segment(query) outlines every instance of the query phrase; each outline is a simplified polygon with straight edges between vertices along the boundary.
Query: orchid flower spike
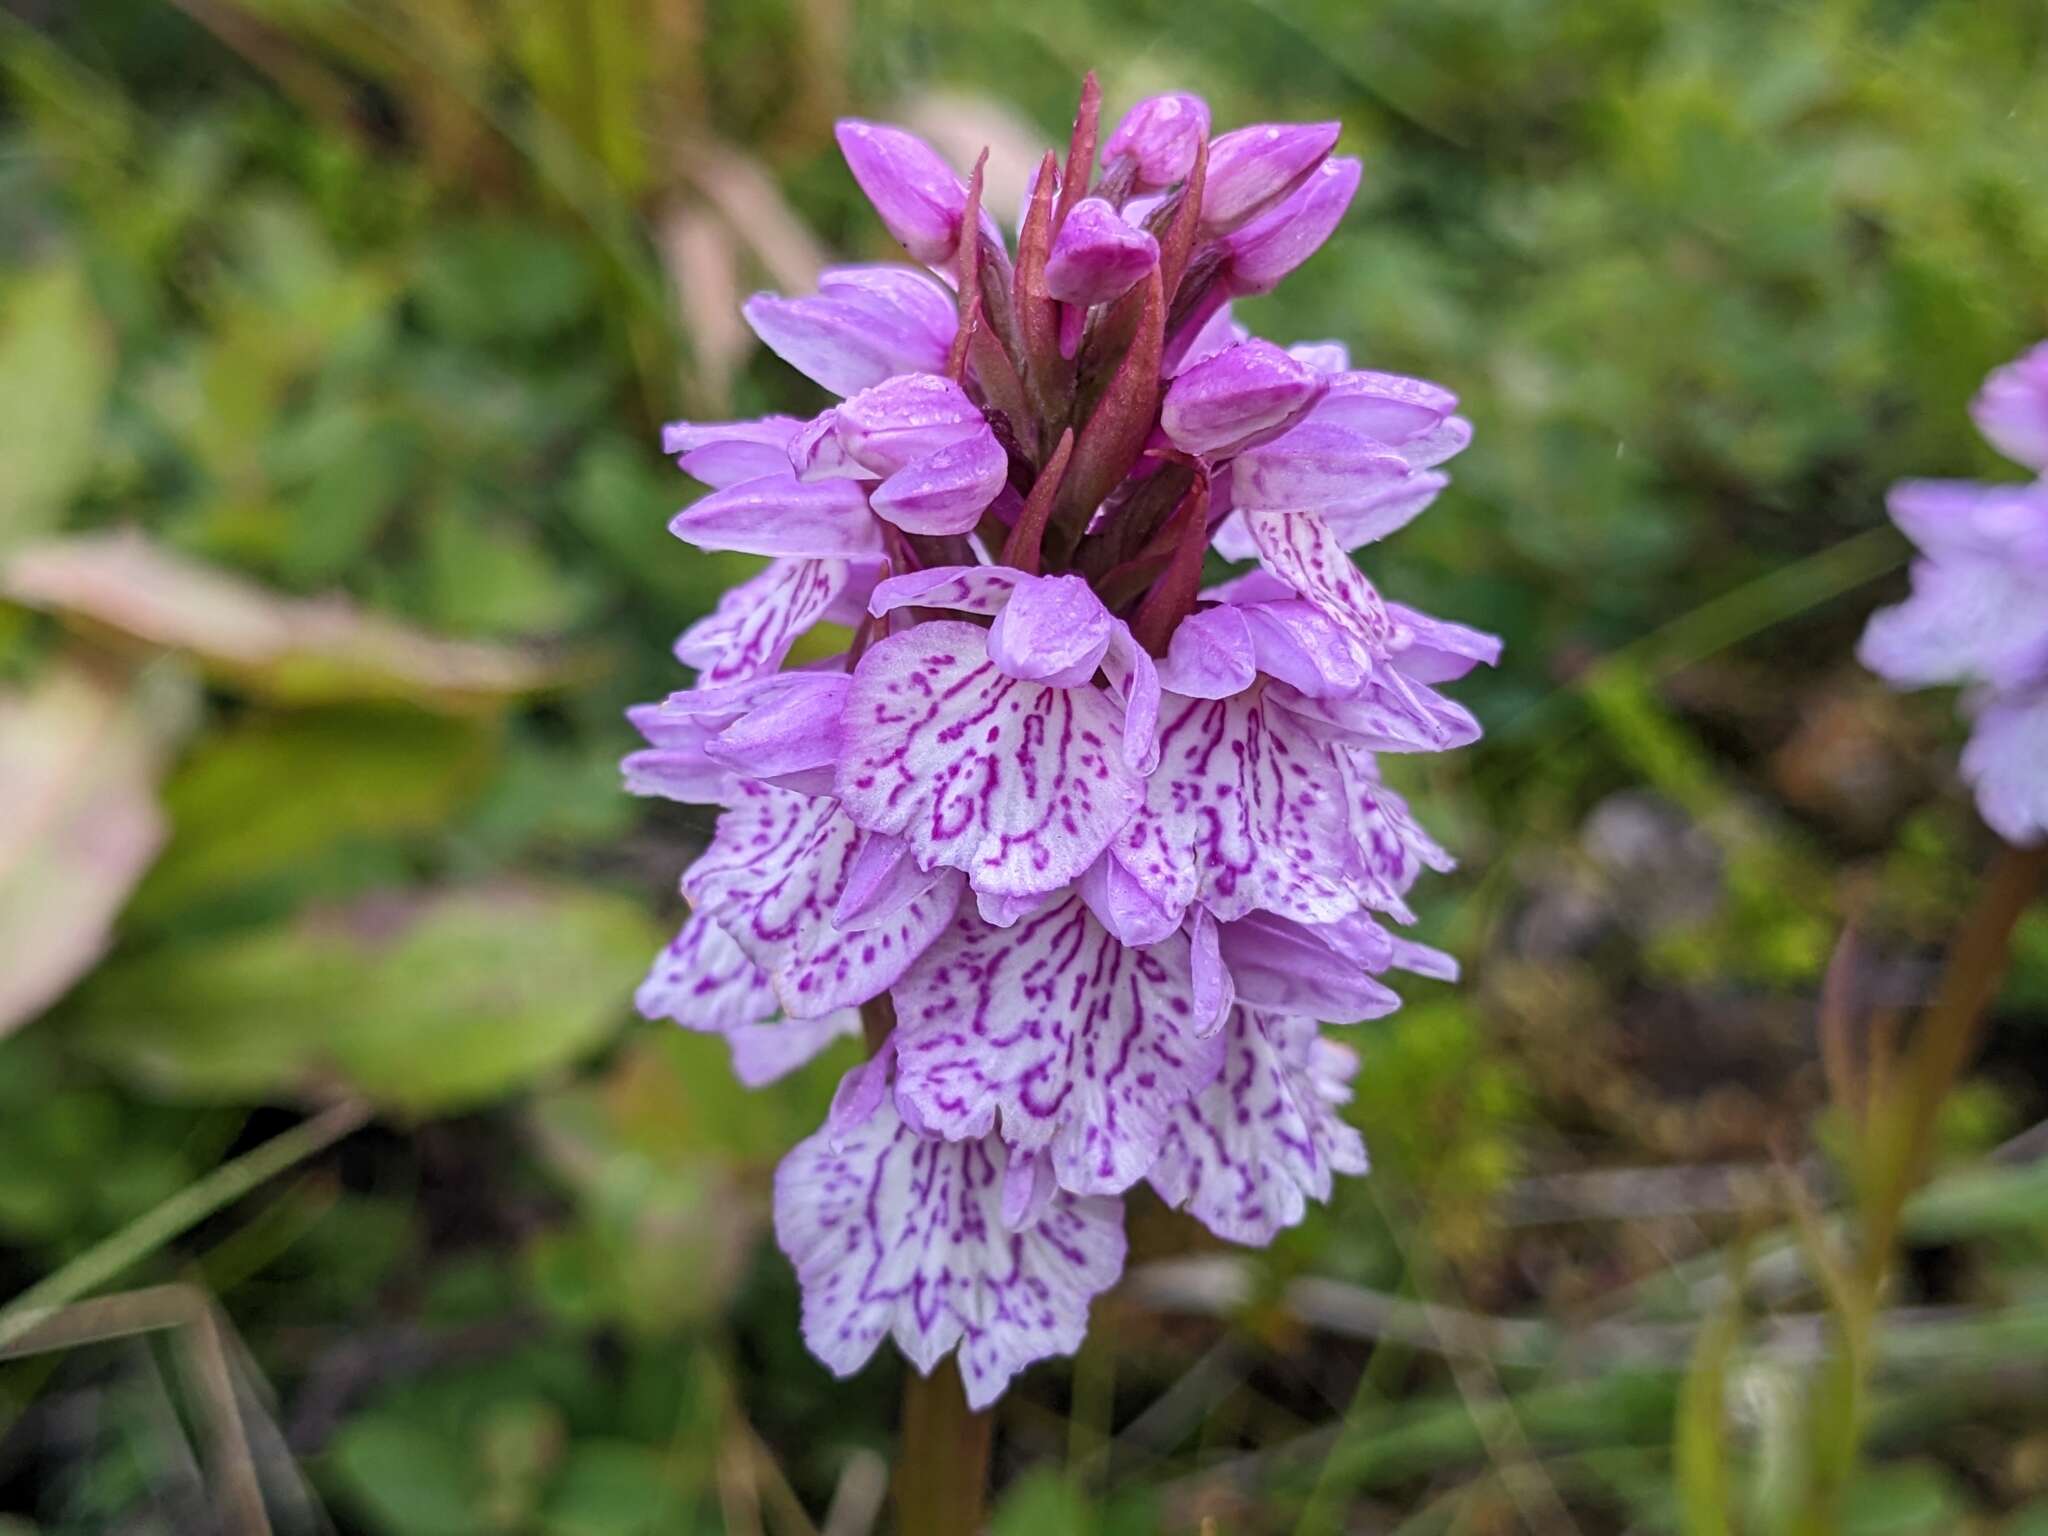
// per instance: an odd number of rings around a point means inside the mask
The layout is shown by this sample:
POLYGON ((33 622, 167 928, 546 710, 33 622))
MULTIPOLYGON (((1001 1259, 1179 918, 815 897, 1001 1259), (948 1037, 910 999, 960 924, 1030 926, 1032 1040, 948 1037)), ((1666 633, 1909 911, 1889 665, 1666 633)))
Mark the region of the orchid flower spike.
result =
MULTIPOLYGON (((1183 93, 1138 102, 1096 148, 1100 100, 1090 81, 1066 156, 1047 155, 1014 254, 978 209, 973 184, 907 131, 850 120, 837 135, 852 174, 916 266, 834 268, 809 296, 755 296, 745 315, 773 352, 837 398, 815 417, 672 425, 664 445, 706 490, 670 524, 693 547, 766 557, 675 645, 693 684, 629 715, 647 744, 624 761, 630 791, 720 807, 711 840, 681 879, 691 914, 636 994, 642 1013, 726 1038, 739 1076, 761 1084, 864 1035, 825 1125, 788 1155, 775 1181, 775 1230, 801 1284, 803 1337, 834 1372, 857 1371, 887 1337, 922 1372, 955 1355, 970 1404, 984 1406, 1032 1361, 1073 1351, 1124 1260, 1123 1196, 1143 1183, 1230 1242, 1265 1244, 1368 1162, 1345 1109, 1359 1057, 1326 1034, 1398 1008, 1395 974, 1453 979, 1452 959, 1398 934, 1416 880, 1452 864, 1382 777, 1382 755, 1450 751, 1478 737, 1472 715, 1440 689, 1499 653, 1493 636, 1384 600, 1353 556, 1430 506, 1471 432, 1442 386, 1357 367, 1334 341, 1283 347, 1244 332, 1229 301, 1273 288, 1338 228, 1360 178, 1330 123, 1244 127, 1211 140, 1207 105, 1183 93), (1244 562, 1232 580, 1203 589, 1206 563, 1244 562)), ((2036 465, 2048 456, 2043 363, 1986 391, 1985 430, 2036 465)), ((1984 493, 1979 515, 1928 534, 1959 561, 1991 548, 2007 581, 2027 532, 1984 493)), ((1983 635, 1971 676, 2038 686, 2026 646, 1983 635)))
POLYGON ((1888 497, 1891 517, 1917 548, 1908 600, 1874 615, 1860 643, 1863 664, 1900 689, 1961 683, 1973 730, 1960 764, 1986 822, 2011 844, 2028 845, 2048 840, 2048 775, 2041 766, 2048 751, 2048 341, 1988 376, 1971 409, 1978 430, 1996 450, 2035 476, 2025 483, 1919 480, 1896 484, 1888 497))

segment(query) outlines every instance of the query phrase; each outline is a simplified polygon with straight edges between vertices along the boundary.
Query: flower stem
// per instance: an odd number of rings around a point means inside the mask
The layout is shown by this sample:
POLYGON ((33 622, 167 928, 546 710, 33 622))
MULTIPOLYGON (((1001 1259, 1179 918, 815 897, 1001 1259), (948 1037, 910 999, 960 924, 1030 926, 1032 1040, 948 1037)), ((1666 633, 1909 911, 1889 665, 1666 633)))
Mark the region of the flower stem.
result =
POLYGON ((991 1414, 968 1409, 954 1357, 948 1356, 927 1376, 906 1372, 894 1485, 898 1536, 971 1536, 983 1526, 992 1426, 991 1414))

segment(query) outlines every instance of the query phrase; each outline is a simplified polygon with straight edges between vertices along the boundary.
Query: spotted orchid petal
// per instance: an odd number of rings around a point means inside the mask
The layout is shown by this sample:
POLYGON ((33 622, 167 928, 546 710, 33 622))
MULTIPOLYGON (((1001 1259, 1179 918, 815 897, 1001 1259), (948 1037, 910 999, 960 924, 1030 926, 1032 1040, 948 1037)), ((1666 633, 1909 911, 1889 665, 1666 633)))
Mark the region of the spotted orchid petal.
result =
POLYGON ((713 614, 691 626, 676 642, 674 652, 680 663, 697 669, 700 683, 712 684, 740 681, 773 672, 780 667, 797 640, 828 615, 849 584, 852 566, 840 559, 777 559, 754 578, 726 591, 713 614))
POLYGON ((799 672, 779 674, 780 687, 764 691, 760 701, 706 742, 705 754, 740 777, 812 795, 830 794, 841 749, 840 721, 851 680, 842 672, 799 672))
POLYGON ((990 629, 987 644, 988 657, 1005 676, 1067 688, 1079 687, 1095 677, 1119 625, 1081 577, 1073 575, 1047 578, 1024 578, 1013 590, 990 629))
POLYGON ((1088 867, 1075 888, 1099 924, 1125 945, 1142 948, 1161 942, 1181 926, 1180 913, 1168 911, 1155 900, 1151 892, 1108 852, 1088 867))
POLYGON ((965 533, 973 529, 1008 480, 1008 457, 993 433, 984 427, 979 433, 940 447, 888 476, 869 494, 874 513, 909 533, 933 535, 965 533))
POLYGON ((2018 561, 1953 558, 1916 560, 1911 571, 1911 593, 1906 601, 1873 615, 1857 652, 1864 665, 1897 686, 1914 687, 1985 680, 2017 682, 2048 657, 2048 568, 2031 568, 2018 561))
POLYGON ((1211 701, 1168 695, 1160 716, 1160 764, 1147 782, 1145 801, 1109 845, 1113 856, 1165 911, 1178 914, 1197 901, 1226 922, 1263 909, 1308 922, 1330 921, 1354 906, 1344 871, 1330 855, 1346 842, 1346 813, 1329 749, 1315 729, 1256 690, 1211 701))
POLYGON ((635 1006, 644 1019, 673 1021, 693 1030, 722 1033, 743 1025, 759 1024, 775 1016, 779 1008, 768 978, 722 928, 700 913, 693 913, 673 940, 661 952, 635 994, 635 1006))
POLYGON ((1223 133, 1211 141, 1201 212, 1201 231, 1208 236, 1227 233, 1288 198, 1323 162, 1340 135, 1340 123, 1327 122, 1308 124, 1258 124, 1223 133))
POLYGON ((1392 661, 1406 676, 1424 683, 1451 682, 1463 677, 1476 665, 1496 666, 1503 648, 1499 637, 1452 622, 1441 620, 1400 604, 1387 604, 1388 612, 1397 627, 1392 644, 1392 661))
POLYGON ((1240 1006, 1225 1029, 1228 1053, 1221 1075, 1204 1093, 1175 1112, 1149 1182, 1168 1205, 1187 1210, 1220 1238, 1259 1246, 1304 1218, 1309 1200, 1328 1200, 1336 1173, 1363 1174, 1369 1167, 1362 1137, 1336 1111, 1347 1098, 1357 1059, 1347 1051, 1319 1038, 1312 1021, 1258 1013, 1240 1006))
POLYGON ((778 1020, 779 1007, 768 977, 722 929, 701 914, 692 914, 676 938, 664 948, 635 994, 635 1005, 644 1018, 669 1020, 695 1031, 721 1034, 729 1045, 735 1075, 745 1087, 763 1087, 807 1064, 836 1041, 860 1033, 859 1013, 848 1008, 813 1020, 778 1020))
POLYGON ((897 985, 897 1093, 926 1128, 950 1139, 974 1139, 997 1131, 1013 1149, 1049 1152, 1061 1187, 1079 1193, 1117 1193, 1142 1178, 1156 1149, 1164 1115, 1211 1080, 1221 1059, 1220 1041, 1196 1038, 1189 945, 1178 933, 1147 949, 1129 948, 1098 923, 1084 902, 1075 896, 1004 931, 965 911, 897 985))
MULTIPOLYGON (((967 188, 944 159, 921 138, 897 126, 844 118, 835 126, 835 136, 849 169, 888 230, 916 260, 938 268, 948 266, 956 257, 966 216, 967 188)), ((1000 233, 984 210, 981 221, 982 234, 1000 248, 1000 233)))
POLYGON ((965 873, 976 892, 1023 896, 1055 890, 1080 876, 1138 804, 1140 781, 1125 763, 1120 713, 1106 695, 1091 687, 1064 688, 1005 676, 987 656, 987 631, 962 621, 931 621, 873 645, 858 665, 844 715, 846 751, 838 772, 837 793, 851 818, 865 828, 905 838, 922 865, 942 864, 965 873))
POLYGON ((877 584, 870 599, 870 613, 881 618, 903 607, 917 606, 957 611, 992 617, 999 613, 1021 581, 1027 580, 1023 573, 1003 566, 956 566, 938 567, 885 579, 877 584))
POLYGON ((1360 688, 1346 697, 1311 697, 1278 682, 1269 691, 1270 702, 1309 724, 1326 742, 1347 744, 1381 752, 1436 752, 1452 750, 1478 740, 1481 730, 1469 710, 1389 666, 1371 669, 1360 688))
POLYGON ((658 703, 630 707, 626 715, 648 744, 646 748, 628 754, 621 763, 624 786, 629 793, 691 804, 723 804, 737 793, 739 780, 728 767, 711 759, 706 749, 718 726, 697 718, 673 717, 658 703))
POLYGON ((1381 598, 1321 518, 1312 512, 1282 512, 1250 508, 1243 515, 1264 569, 1302 598, 1315 605, 1372 657, 1384 657, 1392 638, 1394 622, 1381 598))
POLYGON ((735 1079, 749 1089, 769 1086, 813 1061, 841 1040, 859 1038, 863 1030, 858 1010, 842 1009, 815 1019, 787 1019, 772 1023, 737 1026, 725 1033, 735 1079))
POLYGON ((1236 454, 1285 432, 1311 410, 1326 388, 1324 377, 1270 342, 1251 338, 1181 370, 1167 390, 1161 408, 1161 429, 1174 445, 1187 453, 1215 457, 1236 454))
POLYGON ((968 1405, 979 1410, 994 1402, 1017 1371, 1037 1360, 1077 1350, 1084 1335, 1090 1301, 1119 1278, 1125 1255, 1121 1201, 1053 1191, 1026 1230, 1013 1230, 1002 1220, 1011 1153, 998 1138, 948 1142, 919 1135, 885 1099, 865 1122, 833 1138, 821 1132, 800 1143, 779 1166, 774 1186, 777 1241, 796 1271, 803 1295, 802 1328, 809 1349, 838 1376, 852 1375, 889 1336, 915 1368, 926 1374, 955 1349, 968 1405))
POLYGON ((1227 236, 1225 242, 1229 292, 1240 297, 1271 292, 1281 280, 1313 255, 1337 228, 1356 193, 1363 172, 1359 161, 1346 156, 1324 160, 1285 201, 1227 236))
POLYGON ((1404 799, 1381 782, 1371 753, 1339 747, 1335 753, 1341 775, 1348 827, 1343 863, 1352 878, 1353 888, 1368 905, 1405 923, 1415 919, 1404 898, 1425 868, 1446 874, 1456 867, 1454 860, 1416 824, 1404 799))
POLYGON ((1090 196, 1075 203, 1060 226, 1044 269, 1045 290, 1056 300, 1082 307, 1107 303, 1123 296, 1160 262, 1157 239, 1126 221, 1107 201, 1090 196))
POLYGON ((1457 395, 1430 381, 1374 371, 1340 368, 1329 375, 1325 391, 1309 415, 1314 423, 1338 427, 1392 447, 1432 436, 1456 412, 1457 395))
POLYGON ((947 925, 958 899, 958 879, 939 882, 865 931, 842 932, 832 922, 860 841, 860 831, 830 798, 807 796, 764 785, 747 784, 736 803, 721 815, 713 842, 684 878, 684 894, 768 973, 778 1001, 792 1018, 811 1018, 868 1000, 891 986, 947 925))
POLYGON ((1206 102, 1188 93, 1172 93, 1146 98, 1129 109, 1104 144, 1102 152, 1105 166, 1127 156, 1133 164, 1135 189, 1145 191, 1168 187, 1183 180, 1192 169, 1201 139, 1207 135, 1211 118, 1206 102))

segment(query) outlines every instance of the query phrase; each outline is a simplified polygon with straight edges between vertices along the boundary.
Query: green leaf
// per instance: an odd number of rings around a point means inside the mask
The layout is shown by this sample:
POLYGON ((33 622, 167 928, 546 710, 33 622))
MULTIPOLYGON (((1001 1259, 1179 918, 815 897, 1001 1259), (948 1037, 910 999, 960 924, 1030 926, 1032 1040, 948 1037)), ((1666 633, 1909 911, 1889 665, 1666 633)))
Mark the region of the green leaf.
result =
POLYGON ((161 921, 192 905, 290 870, 345 838, 393 836, 430 830, 446 823, 489 773, 493 733, 477 723, 394 710, 336 709, 262 718, 205 742, 180 767, 164 791, 174 830, 170 845, 138 893, 131 912, 139 919, 161 921))
POLYGON ((438 1113, 486 1102, 583 1054, 610 1036, 626 1016, 631 989, 661 938, 644 911, 624 898, 585 889, 555 887, 453 893, 426 906, 376 958, 363 1009, 336 1045, 336 1056, 352 1082, 379 1102, 420 1113, 438 1113))
POLYGON ((1701 1328, 1679 1396, 1674 1435, 1674 1468, 1683 1536, 1729 1536, 1732 1531, 1732 1485, 1726 1405, 1728 1369, 1740 1338, 1742 1275, 1739 1267, 1731 1274, 1730 1301, 1701 1328))
POLYGON ((567 329, 590 310, 597 288, 586 256, 578 246, 546 230, 507 218, 480 218, 439 231, 418 274, 417 289, 429 322, 450 334, 468 340, 539 340, 567 329))
POLYGON ((639 1536, 675 1528, 676 1494, 664 1477, 660 1455, 650 1448, 619 1440, 585 1440, 576 1442, 547 1496, 541 1527, 547 1536, 639 1536))
POLYGON ((464 634, 547 636, 569 629, 590 610, 595 592, 593 584, 571 576, 546 551, 529 527, 500 517, 490 517, 459 499, 436 506, 427 524, 423 574, 426 584, 425 611, 437 624, 464 634))
POLYGON ((326 1469, 342 1494, 362 1513, 368 1526, 386 1536, 466 1536, 487 1531, 480 1480, 466 1459, 454 1448, 418 1423, 393 1417, 365 1415, 344 1426, 327 1453, 326 1469))
POLYGON ((1946 1536, 1963 1528, 1968 1506, 1952 1474, 1930 1461, 1870 1466, 1859 1471, 1846 1489, 1841 1522, 1842 1536, 1946 1536))
POLYGON ((0 554, 61 524, 64 512, 91 475, 100 422, 114 375, 115 353, 111 332, 93 304, 78 266, 63 262, 38 269, 14 281, 0 314, 0 467, 0 554))
POLYGON ((472 1107, 520 1087, 597 1046, 624 1020, 630 988, 660 937, 636 905, 607 893, 566 885, 459 889, 434 895, 396 893, 244 933, 165 945, 102 969, 79 997, 70 1036, 80 1048, 164 1094, 207 1100, 242 1101, 305 1093, 336 1075, 386 1109, 426 1115, 472 1107))

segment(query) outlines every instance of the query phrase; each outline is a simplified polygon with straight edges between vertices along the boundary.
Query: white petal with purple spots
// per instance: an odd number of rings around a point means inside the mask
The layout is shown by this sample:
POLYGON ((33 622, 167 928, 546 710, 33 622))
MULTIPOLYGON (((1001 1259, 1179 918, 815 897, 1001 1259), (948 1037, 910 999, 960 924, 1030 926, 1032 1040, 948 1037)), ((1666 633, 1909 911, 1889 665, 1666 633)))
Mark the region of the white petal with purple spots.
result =
POLYGON ((1356 906, 1344 869, 1332 854, 1346 844, 1346 816, 1331 750, 1311 724, 1269 703, 1263 686, 1226 699, 1202 700, 1168 695, 1161 713, 1159 764, 1146 785, 1146 801, 1111 845, 1111 853, 1165 911, 1176 915, 1199 898, 1219 919, 1230 920, 1260 908, 1307 922, 1329 921, 1356 906))
MULTIPOLYGON (((802 1326, 808 1347, 837 1375, 850 1376, 888 1335, 924 1374, 955 1348, 969 1406, 982 1409, 998 1398, 1016 1373, 1036 1360, 1077 1350, 1085 1332, 1090 1301, 1119 1277, 1125 1254, 1121 1201, 1051 1192, 1026 1230, 1012 1230, 1002 1219, 1010 1153, 997 1137, 952 1142, 919 1137, 885 1100, 865 1122, 832 1135, 816 1133, 789 1153, 775 1176, 775 1220, 778 1242, 797 1272, 803 1295, 802 1326)), ((1030 1207, 1013 1192, 1012 1206, 1030 1207)))
POLYGON ((734 805, 721 815, 712 844, 684 877, 684 892, 768 973, 776 996, 791 1018, 810 1018, 867 1001, 889 987, 947 924, 959 895, 959 879, 944 880, 860 932, 840 932, 831 920, 854 860, 861 833, 832 800, 753 783, 743 785, 734 805))
POLYGON ((836 790, 849 815, 865 828, 905 838, 923 867, 941 864, 963 871, 977 892, 1022 896, 1054 891, 1080 875, 1130 815, 1142 787, 1124 758, 1122 710, 1093 687, 1064 688, 1005 676, 987 659, 987 631, 966 622, 932 621, 872 646, 858 667, 843 719, 846 754, 840 765, 836 790))
POLYGON ((674 650, 679 661, 698 670, 700 685, 740 681, 772 672, 779 668, 797 639, 825 616, 848 583, 851 566, 840 559, 777 559, 757 576, 725 592, 713 614, 695 624, 677 640, 674 650))
POLYGON ((1117 1193, 1142 1178, 1156 1152, 1165 1115, 1212 1079, 1221 1060, 1221 1038, 1195 1039, 1194 984, 1187 941, 1178 932, 1146 950, 1124 946, 1076 896, 1003 930, 991 926, 963 905, 953 924, 896 986, 898 1096, 921 1125, 949 1138, 976 1138, 997 1130, 1019 1151, 1049 1150, 1061 1187, 1081 1193, 1117 1193))
POLYGON ((1368 1165, 1362 1136, 1337 1113, 1358 1063, 1348 1049, 1320 1038, 1311 1020, 1259 1014, 1239 1007, 1225 1030, 1229 1054, 1217 1082, 1172 1116, 1162 1151, 1148 1178, 1168 1205, 1186 1209, 1220 1238, 1260 1246, 1304 1217, 1309 1199, 1328 1200, 1335 1173, 1364 1174, 1368 1165))

